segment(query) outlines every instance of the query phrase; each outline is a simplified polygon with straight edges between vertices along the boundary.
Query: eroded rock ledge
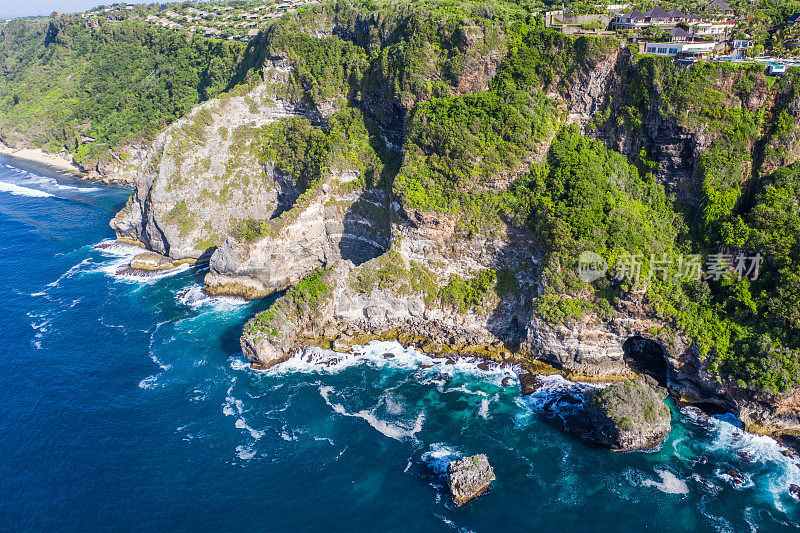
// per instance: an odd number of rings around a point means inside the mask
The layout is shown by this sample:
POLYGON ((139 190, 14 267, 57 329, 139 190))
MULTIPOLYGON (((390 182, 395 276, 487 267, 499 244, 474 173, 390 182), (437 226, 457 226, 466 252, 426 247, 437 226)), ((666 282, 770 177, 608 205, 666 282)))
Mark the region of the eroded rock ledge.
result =
POLYGON ((355 264, 361 264, 384 253, 389 248, 390 236, 389 217, 385 194, 377 190, 364 190, 354 185, 360 176, 353 172, 339 172, 330 176, 312 190, 306 192, 301 200, 279 218, 263 223, 258 231, 259 235, 248 240, 230 237, 211 256, 210 270, 205 279, 205 292, 216 295, 235 295, 250 299, 266 296, 295 284, 315 269, 343 260, 355 264))

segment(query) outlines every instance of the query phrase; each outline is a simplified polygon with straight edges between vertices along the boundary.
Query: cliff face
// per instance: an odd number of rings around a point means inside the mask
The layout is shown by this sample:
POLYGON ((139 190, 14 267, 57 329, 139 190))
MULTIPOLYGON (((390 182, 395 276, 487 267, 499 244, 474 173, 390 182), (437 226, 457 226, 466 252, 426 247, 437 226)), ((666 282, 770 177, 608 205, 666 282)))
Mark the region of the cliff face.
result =
MULTIPOLYGON (((575 378, 611 381, 645 372, 688 401, 716 403, 736 411, 751 428, 800 429, 795 395, 766 395, 720 380, 689 339, 646 307, 643 294, 624 294, 611 313, 581 312, 581 316, 553 324, 535 312, 535 301, 544 293, 544 246, 527 228, 508 222, 477 230, 457 207, 436 212, 412 209, 390 194, 386 181, 376 186, 357 167, 363 153, 343 166, 325 167, 322 177, 303 194, 262 155, 259 127, 272 121, 301 113, 295 104, 276 97, 276 87, 287 84, 287 71, 274 65, 266 71, 269 80, 247 93, 206 103, 160 134, 140 167, 134 197, 111 223, 118 236, 177 260, 211 258, 205 291, 257 299, 288 289, 269 310, 248 322, 241 341, 244 354, 258 367, 268 367, 287 358, 297 347, 310 344, 342 351, 374 339, 392 339, 436 354, 469 354, 531 366, 544 362, 575 378)), ((710 147, 725 140, 724 130, 689 99, 676 99, 678 88, 662 86, 626 48, 616 47, 580 63, 547 89, 569 121, 635 161, 644 152, 656 169, 655 177, 683 201, 696 204, 700 178, 697 162, 710 147)), ((371 65, 357 106, 368 109, 385 137, 402 140, 408 111, 415 103, 388 59, 371 65)), ((460 28, 451 39, 465 55, 464 66, 448 84, 449 95, 487 89, 503 58, 500 53, 476 54, 487 37, 475 28, 460 28)), ((750 86, 711 74, 699 86, 723 96, 716 111, 755 114, 773 98, 761 77, 750 86)), ((480 184, 488 191, 512 191, 519 176, 502 167, 480 184)), ((528 153, 532 161, 539 161, 547 152, 550 139, 528 153)), ((783 110, 792 117, 796 97, 785 97, 783 110)), ((346 30, 352 40, 370 29, 357 26, 346 30)), ((755 149, 755 137, 746 139, 745 150, 755 149)))
POLYGON ((174 123, 157 136, 138 170, 135 191, 127 206, 110 222, 119 239, 143 244, 147 248, 176 260, 207 258, 216 247, 222 244, 230 231, 240 220, 248 218, 268 219, 289 206, 298 193, 286 179, 271 166, 260 161, 261 146, 259 127, 284 117, 301 114, 293 104, 276 98, 272 86, 286 82, 287 70, 279 67, 265 68, 265 81, 245 94, 212 100, 197 107, 186 117, 174 123))
POLYGON ((266 296, 295 284, 315 269, 344 259, 358 265, 388 251, 390 234, 385 194, 376 190, 365 190, 353 186, 359 177, 355 172, 345 172, 330 176, 315 188, 308 191, 289 211, 262 226, 260 235, 248 241, 230 237, 212 254, 209 274, 205 277, 206 291, 215 294, 230 294, 253 298, 266 296))
POLYGON ((359 265, 350 260, 341 260, 331 264, 321 273, 320 284, 325 289, 313 307, 302 306, 304 295, 294 290, 280 299, 267 314, 248 325, 242 343, 244 351, 253 362, 266 367, 284 359, 300 341, 342 349, 377 338, 395 339, 422 345, 429 351, 443 353, 470 353, 493 357, 513 357, 512 350, 517 351, 524 337, 524 327, 529 319, 526 298, 532 287, 517 285, 515 290, 505 290, 497 283, 497 271, 511 265, 516 267, 536 260, 533 245, 524 234, 465 239, 454 236, 454 222, 441 220, 417 224, 404 220, 392 225, 393 247, 389 252, 359 265), (470 280, 482 272, 492 272, 480 288, 470 289, 470 280), (459 291, 471 292, 466 301, 459 291))
POLYGON ((763 152, 763 159, 760 170, 760 177, 768 175, 782 166, 790 165, 800 159, 800 130, 796 127, 800 119, 800 95, 793 84, 781 79, 780 85, 776 88, 774 102, 771 113, 773 118, 771 127, 765 133, 763 152))

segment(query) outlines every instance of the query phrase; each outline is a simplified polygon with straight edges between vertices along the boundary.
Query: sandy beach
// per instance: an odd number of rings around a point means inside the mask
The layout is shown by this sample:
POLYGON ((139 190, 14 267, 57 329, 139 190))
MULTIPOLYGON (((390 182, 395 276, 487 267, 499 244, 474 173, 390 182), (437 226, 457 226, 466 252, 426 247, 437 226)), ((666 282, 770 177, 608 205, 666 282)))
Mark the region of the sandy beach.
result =
POLYGON ((41 149, 28 149, 30 148, 16 150, 0 143, 0 154, 8 155, 22 159, 46 164, 69 172, 73 172, 79 174, 81 173, 80 169, 65 157, 61 155, 51 154, 46 152, 41 149))

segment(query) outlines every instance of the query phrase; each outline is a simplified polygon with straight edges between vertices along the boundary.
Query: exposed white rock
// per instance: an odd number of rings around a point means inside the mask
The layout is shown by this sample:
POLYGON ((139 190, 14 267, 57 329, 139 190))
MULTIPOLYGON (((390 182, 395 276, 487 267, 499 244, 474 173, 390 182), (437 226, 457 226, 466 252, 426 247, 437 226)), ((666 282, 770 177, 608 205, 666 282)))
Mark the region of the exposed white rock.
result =
POLYGON ((139 168, 136 179, 136 189, 128 204, 110 223, 119 238, 142 243, 147 248, 175 260, 207 258, 216 246, 221 245, 232 228, 242 219, 270 219, 281 210, 281 197, 286 195, 291 203, 297 195, 289 182, 269 165, 262 165, 260 158, 261 150, 260 127, 281 118, 303 114, 292 102, 276 99, 274 87, 286 82, 288 74, 275 68, 265 68, 264 73, 265 81, 243 94, 215 98, 196 107, 185 117, 172 124, 157 136, 139 168))
POLYGON ((460 506, 486 493, 489 489, 491 482, 496 479, 493 469, 489 464, 488 457, 484 454, 478 454, 450 462, 448 466, 448 484, 455 503, 460 506))

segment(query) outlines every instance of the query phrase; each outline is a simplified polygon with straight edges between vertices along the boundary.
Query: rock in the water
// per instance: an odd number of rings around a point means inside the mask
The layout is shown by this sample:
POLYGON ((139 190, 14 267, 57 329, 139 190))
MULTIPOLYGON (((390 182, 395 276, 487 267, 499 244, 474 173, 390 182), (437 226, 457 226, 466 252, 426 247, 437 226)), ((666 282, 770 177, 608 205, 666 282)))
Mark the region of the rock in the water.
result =
POLYGON ((670 410, 664 402, 664 395, 657 389, 641 381, 626 380, 614 384, 606 388, 591 390, 586 406, 587 417, 593 428, 593 436, 596 441, 615 450, 634 450, 651 448, 659 444, 671 429, 671 417, 670 410))
POLYGON ((137 270, 154 271, 172 268, 175 266, 173 260, 161 254, 153 252, 144 252, 135 256, 131 261, 131 268, 137 270))
POLYGON ((491 482, 495 480, 495 475, 486 455, 478 454, 448 463, 448 470, 449 487, 455 503, 460 506, 488 491, 491 482))

